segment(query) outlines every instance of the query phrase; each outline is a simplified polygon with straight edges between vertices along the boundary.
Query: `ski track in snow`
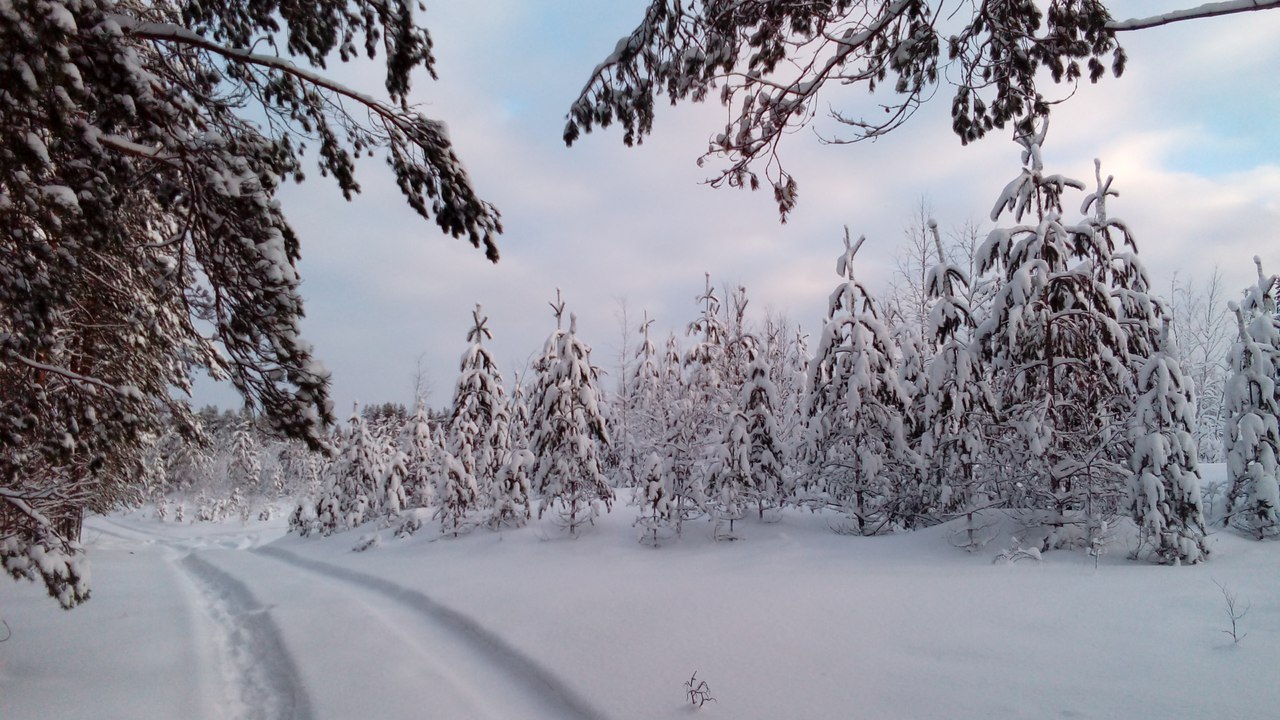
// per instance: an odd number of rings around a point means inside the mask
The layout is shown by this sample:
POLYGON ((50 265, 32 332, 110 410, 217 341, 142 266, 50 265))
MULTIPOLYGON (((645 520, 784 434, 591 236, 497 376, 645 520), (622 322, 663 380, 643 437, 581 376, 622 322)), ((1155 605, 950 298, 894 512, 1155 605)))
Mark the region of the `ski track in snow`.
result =
POLYGON ((178 564, 200 591, 206 610, 221 631, 220 644, 224 659, 229 703, 228 716, 237 720, 312 720, 313 712, 293 661, 267 608, 262 606, 243 583, 199 557, 193 552, 183 557, 178 564))
MULTIPOLYGON (((343 584, 359 592, 380 597, 410 611, 419 621, 427 625, 426 631, 442 634, 452 641, 449 652, 472 655, 472 669, 493 676, 491 683, 475 677, 468 678, 469 683, 490 688, 502 687, 521 696, 526 712, 539 708, 544 712, 534 716, 575 720, 606 720, 604 716, 551 671, 513 647, 498 635, 471 618, 437 602, 421 592, 369 574, 301 557, 279 548, 260 547, 250 550, 254 555, 265 557, 343 584)), ((446 649, 434 645, 427 650, 441 651, 446 649)))

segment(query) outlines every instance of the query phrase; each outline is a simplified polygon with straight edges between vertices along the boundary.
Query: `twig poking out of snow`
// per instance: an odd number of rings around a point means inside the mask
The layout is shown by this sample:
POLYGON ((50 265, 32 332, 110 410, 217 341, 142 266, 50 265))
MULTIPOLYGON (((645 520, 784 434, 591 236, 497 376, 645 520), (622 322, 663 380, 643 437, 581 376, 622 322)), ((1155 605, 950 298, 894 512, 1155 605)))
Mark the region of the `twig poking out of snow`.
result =
POLYGON ((700 707, 707 702, 717 702, 710 694, 709 687, 706 681, 696 679, 696 669, 690 678, 685 684, 686 692, 689 702, 696 707, 700 707))
POLYGON ((1237 646, 1248 634, 1239 632, 1238 621, 1246 615, 1252 605, 1247 603, 1243 609, 1238 610, 1238 597, 1236 593, 1230 591, 1222 584, 1213 579, 1213 582, 1222 592, 1231 624, 1230 630, 1222 630, 1221 632, 1230 636, 1237 646))

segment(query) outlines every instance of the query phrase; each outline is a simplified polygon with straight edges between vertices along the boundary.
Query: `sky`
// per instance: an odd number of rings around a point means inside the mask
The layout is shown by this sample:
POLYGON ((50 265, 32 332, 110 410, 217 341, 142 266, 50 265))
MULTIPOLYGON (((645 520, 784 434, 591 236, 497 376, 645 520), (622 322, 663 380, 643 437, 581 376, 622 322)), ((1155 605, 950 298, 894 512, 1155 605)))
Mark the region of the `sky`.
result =
MULTIPOLYGON (((478 191, 504 214, 498 265, 463 241, 446 236, 407 207, 381 161, 366 159, 357 171, 365 192, 349 203, 318 173, 281 193, 284 209, 302 238, 303 332, 332 374, 335 411, 346 418, 354 403, 413 402, 415 375, 426 378, 432 407, 448 405, 475 305, 481 304, 494 338, 489 344, 508 382, 531 366, 556 323, 548 305, 559 289, 597 363, 614 383, 624 332, 619 315, 626 308, 633 347, 641 313, 647 312, 659 337, 685 333, 708 272, 715 286, 746 286, 752 314, 780 313, 816 333, 827 304, 844 227, 868 239, 858 257, 857 275, 873 289, 887 290, 914 211, 924 201, 943 230, 974 221, 989 231, 991 205, 1020 168, 1019 150, 1006 131, 964 147, 950 131, 950 89, 945 87, 907 125, 874 143, 827 145, 817 137, 840 129, 822 121, 785 139, 782 159, 799 183, 800 205, 783 225, 770 194, 705 185, 716 166, 695 164, 726 117, 719 103, 659 107, 653 134, 636 148, 625 148, 617 126, 587 134, 570 149, 561 140, 565 114, 592 70, 643 17, 644 0, 490 0, 432 3, 419 18, 434 35, 439 82, 421 73, 412 96, 427 116, 444 121, 478 191)), ((1120 194, 1107 208, 1130 225, 1155 285, 1167 288, 1174 276, 1200 282, 1218 267, 1232 289, 1254 278, 1252 256, 1259 255, 1270 273, 1280 272, 1280 82, 1280 10, 1180 23, 1120 36, 1130 60, 1123 76, 1080 87, 1054 112, 1044 152, 1045 169, 1091 182, 1096 157, 1120 194)), ((381 68, 359 64, 331 67, 327 74, 369 93, 381 91, 381 68)), ((1112 3, 1116 16, 1139 17, 1193 5, 1195 0, 1131 0, 1112 3)), ((848 113, 873 111, 878 97, 837 87, 821 101, 848 113)), ((241 404, 229 386, 200 381, 193 402, 233 408, 241 404)))

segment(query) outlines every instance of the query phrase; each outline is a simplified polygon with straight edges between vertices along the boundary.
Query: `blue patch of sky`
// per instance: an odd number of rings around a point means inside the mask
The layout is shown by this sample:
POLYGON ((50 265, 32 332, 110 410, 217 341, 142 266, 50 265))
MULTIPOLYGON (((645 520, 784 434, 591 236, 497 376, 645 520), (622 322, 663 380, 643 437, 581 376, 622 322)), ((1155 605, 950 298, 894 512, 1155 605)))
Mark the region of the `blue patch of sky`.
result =
POLYGON ((1192 143, 1184 143, 1172 149, 1168 158, 1169 170, 1190 172, 1207 177, 1216 177, 1246 171, 1261 165, 1280 165, 1280 134, 1275 125, 1275 118, 1280 117, 1280 92, 1258 92, 1242 102, 1236 90, 1220 87, 1206 87, 1199 101, 1191 105, 1179 120, 1202 130, 1201 141, 1192 143))

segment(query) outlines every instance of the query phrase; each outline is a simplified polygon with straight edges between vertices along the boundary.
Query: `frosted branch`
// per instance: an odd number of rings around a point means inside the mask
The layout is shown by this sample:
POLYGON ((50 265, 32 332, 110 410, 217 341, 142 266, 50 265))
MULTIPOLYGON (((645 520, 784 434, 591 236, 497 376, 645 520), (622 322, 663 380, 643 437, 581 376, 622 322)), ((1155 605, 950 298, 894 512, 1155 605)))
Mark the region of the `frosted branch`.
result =
POLYGON ((1114 32, 1129 31, 1152 28, 1177 22, 1254 11, 1280 8, 1280 0, 1229 0, 1224 2, 1208 3, 1192 8, 1174 11, 1145 18, 1137 18, 1121 21, 1114 21, 1107 23, 1107 28, 1114 32))

